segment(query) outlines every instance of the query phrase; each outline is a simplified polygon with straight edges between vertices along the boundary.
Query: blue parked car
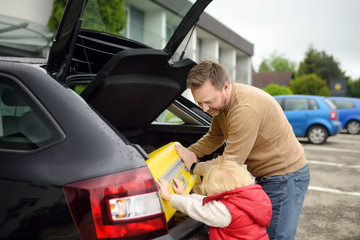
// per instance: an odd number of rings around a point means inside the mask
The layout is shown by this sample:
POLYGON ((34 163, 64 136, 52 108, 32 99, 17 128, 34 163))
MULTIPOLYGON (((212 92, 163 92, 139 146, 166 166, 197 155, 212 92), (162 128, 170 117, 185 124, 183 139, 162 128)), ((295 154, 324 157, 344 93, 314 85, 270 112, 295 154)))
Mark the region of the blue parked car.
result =
POLYGON ((297 137, 307 137, 310 142, 314 144, 321 144, 325 143, 328 137, 337 134, 341 129, 341 124, 338 120, 338 112, 335 105, 330 100, 325 97, 320 96, 300 95, 277 95, 279 96, 274 96, 281 106, 288 120, 292 126, 294 132, 297 137))
POLYGON ((339 114, 339 119, 342 125, 342 128, 347 130, 348 133, 353 134, 359 134, 360 132, 360 99, 358 98, 340 97, 329 97, 329 98, 336 106, 338 110, 339 114))

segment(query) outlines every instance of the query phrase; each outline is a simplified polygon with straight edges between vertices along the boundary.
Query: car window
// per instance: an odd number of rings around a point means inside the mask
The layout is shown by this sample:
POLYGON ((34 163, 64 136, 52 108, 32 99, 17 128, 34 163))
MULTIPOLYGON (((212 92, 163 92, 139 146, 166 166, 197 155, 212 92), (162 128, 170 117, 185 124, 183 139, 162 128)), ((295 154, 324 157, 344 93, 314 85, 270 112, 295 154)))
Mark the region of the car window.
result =
POLYGON ((329 106, 329 108, 334 110, 337 109, 337 106, 330 100, 326 98, 324 98, 325 103, 329 106))
POLYGON ((276 98, 276 100, 280 105, 283 109, 283 105, 284 99, 280 98, 276 98))
POLYGON ((36 149, 57 141, 57 140, 61 139, 61 136, 55 127, 25 90, 18 85, 11 79, 0 75, 0 150, 31 150, 36 149))
POLYGON ((287 111, 294 111, 305 110, 309 110, 309 108, 308 99, 301 99, 289 98, 285 100, 284 105, 284 110, 287 111))
POLYGON ((170 111, 166 109, 166 110, 159 115, 154 122, 154 124, 166 123, 177 124, 183 124, 184 122, 183 120, 170 111))
POLYGON ((332 101, 336 106, 339 109, 346 109, 355 108, 355 106, 353 102, 352 101, 340 100, 332 100, 332 101))
POLYGON ((319 109, 319 106, 317 102, 315 102, 317 101, 313 99, 309 99, 309 110, 315 110, 319 109))

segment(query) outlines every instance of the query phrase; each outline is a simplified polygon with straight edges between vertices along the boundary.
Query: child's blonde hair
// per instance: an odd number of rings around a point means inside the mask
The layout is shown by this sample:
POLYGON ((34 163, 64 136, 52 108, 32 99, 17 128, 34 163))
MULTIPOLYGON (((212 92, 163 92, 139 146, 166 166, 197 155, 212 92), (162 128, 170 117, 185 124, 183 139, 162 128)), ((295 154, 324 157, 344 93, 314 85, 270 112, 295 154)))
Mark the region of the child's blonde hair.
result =
POLYGON ((211 194, 215 194, 236 189, 237 188, 246 186, 250 185, 254 183, 249 172, 237 163, 231 160, 223 159, 220 163, 213 166, 205 173, 201 187, 202 192, 208 195, 211 194))

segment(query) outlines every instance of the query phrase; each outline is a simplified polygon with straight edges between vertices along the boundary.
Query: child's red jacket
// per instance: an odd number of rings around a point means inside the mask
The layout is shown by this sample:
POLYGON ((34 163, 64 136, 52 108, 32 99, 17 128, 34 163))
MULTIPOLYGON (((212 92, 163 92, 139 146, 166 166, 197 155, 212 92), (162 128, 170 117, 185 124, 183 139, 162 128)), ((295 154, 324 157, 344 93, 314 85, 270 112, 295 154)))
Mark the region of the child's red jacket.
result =
POLYGON ((224 239, 228 240, 235 239, 245 239, 268 240, 269 238, 266 231, 266 228, 270 223, 272 215, 272 205, 270 200, 266 193, 263 190, 260 185, 252 185, 244 187, 233 190, 209 196, 203 199, 203 205, 214 200, 221 201, 229 209, 232 216, 232 221, 228 226, 223 228, 209 227, 209 239, 213 240, 216 239, 224 239))

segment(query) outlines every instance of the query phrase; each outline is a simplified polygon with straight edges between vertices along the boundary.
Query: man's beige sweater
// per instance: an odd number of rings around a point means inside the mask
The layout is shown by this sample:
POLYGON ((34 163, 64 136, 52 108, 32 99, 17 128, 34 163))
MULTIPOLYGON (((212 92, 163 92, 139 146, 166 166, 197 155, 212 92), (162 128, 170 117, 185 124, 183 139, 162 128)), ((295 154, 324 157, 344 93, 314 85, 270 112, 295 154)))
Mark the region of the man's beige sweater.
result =
POLYGON ((203 175, 208 168, 222 159, 226 158, 234 160, 241 164, 246 164, 247 168, 254 177, 265 177, 284 174, 296 171, 305 166, 307 162, 304 156, 304 149, 294 135, 292 128, 283 112, 281 107, 273 97, 262 90, 248 85, 236 83, 232 83, 233 87, 229 109, 225 112, 221 113, 213 118, 209 131, 197 142, 188 148, 199 158, 209 154, 213 152, 217 149, 226 141, 226 146, 223 155, 215 159, 205 162, 198 163, 194 170, 194 174, 203 175))

